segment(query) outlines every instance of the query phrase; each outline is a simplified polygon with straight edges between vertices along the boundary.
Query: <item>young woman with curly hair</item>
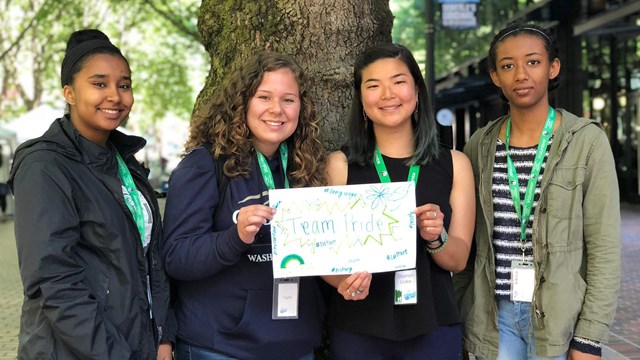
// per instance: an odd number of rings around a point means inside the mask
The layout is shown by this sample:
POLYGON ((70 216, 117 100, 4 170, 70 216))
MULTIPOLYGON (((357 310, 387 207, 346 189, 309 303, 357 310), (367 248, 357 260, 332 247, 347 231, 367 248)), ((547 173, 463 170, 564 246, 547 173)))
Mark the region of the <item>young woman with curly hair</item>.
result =
POLYGON ((324 307, 316 278, 300 278, 295 289, 298 302, 297 316, 280 316, 272 269, 270 225, 275 210, 269 207, 268 189, 325 185, 325 157, 319 137, 320 130, 310 97, 308 81, 299 65, 289 56, 267 51, 254 57, 230 74, 214 95, 208 114, 194 118, 185 157, 171 175, 165 213, 165 233, 163 253, 168 273, 174 278, 178 324, 177 359, 195 359, 228 358, 250 359, 259 358, 311 359, 313 348, 319 344, 324 307))

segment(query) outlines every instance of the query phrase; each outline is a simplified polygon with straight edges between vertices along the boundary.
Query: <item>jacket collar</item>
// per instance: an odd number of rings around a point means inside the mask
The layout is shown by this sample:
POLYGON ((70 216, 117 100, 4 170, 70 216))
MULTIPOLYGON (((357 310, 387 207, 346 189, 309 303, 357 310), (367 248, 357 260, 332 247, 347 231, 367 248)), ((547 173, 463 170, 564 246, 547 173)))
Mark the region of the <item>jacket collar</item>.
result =
MULTIPOLYGON (((561 113, 562 121, 554 135, 554 143, 569 142, 574 134, 586 126, 592 124, 602 127, 601 124, 594 120, 579 117, 563 109, 557 109, 557 111, 561 113)), ((483 146, 487 146, 492 142, 496 141, 503 123, 508 119, 508 115, 505 115, 488 124, 483 136, 482 141, 483 146)))
MULTIPOLYGON (((104 148, 91 142, 79 134, 71 122, 68 113, 64 117, 54 120, 48 130, 40 137, 28 141, 20 145, 16 151, 10 177, 12 178, 22 162, 28 155, 34 152, 44 150, 53 151, 63 155, 71 160, 84 163, 89 166, 106 167, 110 167, 115 163, 115 159, 111 146, 104 148)), ((131 156, 145 146, 146 142, 142 137, 127 135, 117 130, 113 130, 109 137, 109 144, 116 148, 122 157, 126 159, 131 156)))

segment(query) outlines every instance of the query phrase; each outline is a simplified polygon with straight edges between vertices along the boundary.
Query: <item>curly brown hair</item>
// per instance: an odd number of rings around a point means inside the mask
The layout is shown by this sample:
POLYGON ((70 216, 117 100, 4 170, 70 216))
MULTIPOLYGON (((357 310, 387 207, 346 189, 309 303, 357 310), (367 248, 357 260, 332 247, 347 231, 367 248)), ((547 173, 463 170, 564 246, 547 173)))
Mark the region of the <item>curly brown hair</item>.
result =
POLYGON ((194 116, 190 128, 190 134, 186 145, 187 149, 211 144, 212 156, 217 159, 223 154, 227 159, 224 165, 224 172, 228 177, 249 176, 251 159, 254 155, 253 136, 247 124, 247 111, 249 102, 255 94, 263 79, 265 73, 285 68, 291 70, 299 88, 301 104, 298 124, 296 130, 286 141, 289 146, 291 163, 288 167, 288 175, 292 187, 315 186, 326 186, 325 166, 326 156, 320 136, 320 127, 309 92, 309 82, 303 70, 291 56, 274 52, 263 52, 251 58, 230 74, 216 91, 204 116, 194 116))

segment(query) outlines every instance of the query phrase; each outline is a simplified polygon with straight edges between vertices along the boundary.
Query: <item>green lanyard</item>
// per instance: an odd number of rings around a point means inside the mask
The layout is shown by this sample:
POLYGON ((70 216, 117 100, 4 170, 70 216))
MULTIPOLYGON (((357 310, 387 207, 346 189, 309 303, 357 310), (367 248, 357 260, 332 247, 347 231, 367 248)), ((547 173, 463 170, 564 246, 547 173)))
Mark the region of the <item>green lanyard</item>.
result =
POLYGON ((549 112, 542 132, 540 138, 530 175, 526 189, 524 200, 521 205, 518 174, 509 153, 509 147, 511 124, 511 117, 507 121, 505 136, 505 143, 507 151, 507 160, 509 187, 511 195, 521 227, 520 239, 525 243, 526 237, 526 229, 533 205, 536 186, 543 163, 548 143, 552 135, 556 114, 555 110, 549 106, 549 112))
MULTIPOLYGON (((262 175, 264 182, 269 190, 275 189, 275 185, 270 167, 264 155, 258 151, 256 151, 257 156, 259 164, 260 171, 262 175)), ((288 150, 287 144, 283 142, 279 145, 279 150, 284 171, 284 178, 285 188, 289 188, 289 184, 287 176, 288 150)))
POLYGON ((144 244, 145 234, 145 229, 144 214, 139 196, 140 196, 130 172, 124 161, 118 152, 114 150, 116 155, 118 166, 118 170, 123 183, 130 196, 125 196, 125 200, 126 204, 133 216, 140 234, 142 243, 144 244))
MULTIPOLYGON (((391 181, 390 177, 383 159, 378 147, 376 146, 374 154, 374 165, 378 174, 379 178, 382 183, 390 183, 391 181)), ((420 169, 420 165, 415 164, 410 166, 407 181, 413 181, 417 188, 417 186, 419 173, 420 169)))

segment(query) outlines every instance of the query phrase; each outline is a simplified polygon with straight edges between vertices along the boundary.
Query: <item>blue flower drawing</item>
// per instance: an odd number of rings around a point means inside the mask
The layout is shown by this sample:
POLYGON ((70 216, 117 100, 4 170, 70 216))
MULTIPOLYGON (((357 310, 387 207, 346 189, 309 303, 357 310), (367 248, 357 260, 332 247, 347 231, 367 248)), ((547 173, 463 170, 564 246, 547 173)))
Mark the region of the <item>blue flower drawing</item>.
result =
POLYGON ((371 185, 369 189, 365 191, 366 195, 366 200, 371 202, 371 208, 374 209, 381 205, 393 208, 394 209, 398 207, 390 207, 393 203, 407 196, 407 189, 405 188, 400 189, 400 188, 391 189, 382 185, 371 185))

